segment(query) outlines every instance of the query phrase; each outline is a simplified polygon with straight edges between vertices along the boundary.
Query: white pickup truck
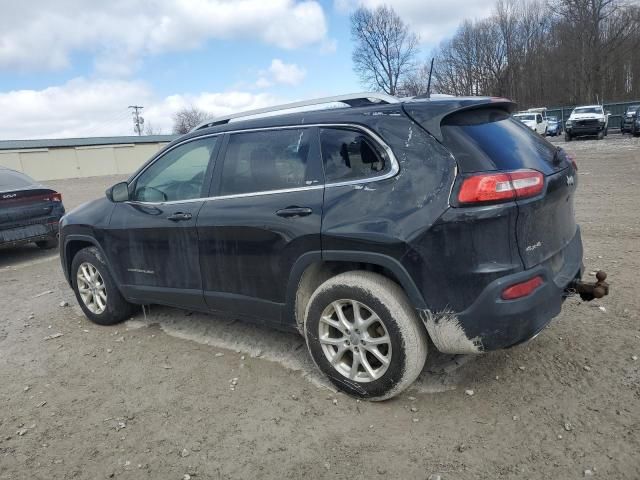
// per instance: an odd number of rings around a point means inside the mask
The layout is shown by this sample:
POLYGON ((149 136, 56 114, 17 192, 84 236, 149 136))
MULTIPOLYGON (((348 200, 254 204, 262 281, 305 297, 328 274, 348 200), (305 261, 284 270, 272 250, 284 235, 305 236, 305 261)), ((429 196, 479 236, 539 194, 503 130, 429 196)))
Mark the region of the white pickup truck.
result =
POLYGON ((528 127, 534 131, 541 135, 546 135, 548 125, 546 120, 542 112, 536 112, 526 111, 514 114, 513 117, 520 121, 528 127))
POLYGON ((596 136, 599 141, 607 135, 608 127, 608 119, 609 115, 606 113, 601 105, 589 105, 575 107, 566 123, 565 128, 565 140, 570 141, 574 138, 580 136, 596 136))

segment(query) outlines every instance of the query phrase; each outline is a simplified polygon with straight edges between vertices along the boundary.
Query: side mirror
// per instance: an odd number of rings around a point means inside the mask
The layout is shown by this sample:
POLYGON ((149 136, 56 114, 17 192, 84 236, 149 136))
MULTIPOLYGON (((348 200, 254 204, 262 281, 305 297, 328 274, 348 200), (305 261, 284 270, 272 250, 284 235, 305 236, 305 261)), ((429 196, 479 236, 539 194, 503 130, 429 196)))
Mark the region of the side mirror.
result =
POLYGON ((129 187, 127 182, 120 182, 107 189, 105 193, 108 199, 113 202, 123 202, 129 200, 129 192, 128 187, 129 187))

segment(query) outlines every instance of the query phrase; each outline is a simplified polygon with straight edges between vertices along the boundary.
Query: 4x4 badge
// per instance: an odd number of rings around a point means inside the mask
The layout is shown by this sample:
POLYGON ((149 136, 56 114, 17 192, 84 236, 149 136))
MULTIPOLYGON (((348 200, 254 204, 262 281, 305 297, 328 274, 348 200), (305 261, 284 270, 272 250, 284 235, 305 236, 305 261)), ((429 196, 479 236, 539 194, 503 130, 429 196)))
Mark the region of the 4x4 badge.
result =
POLYGON ((575 181, 573 176, 567 176, 566 179, 567 186, 571 186, 574 185, 575 181))

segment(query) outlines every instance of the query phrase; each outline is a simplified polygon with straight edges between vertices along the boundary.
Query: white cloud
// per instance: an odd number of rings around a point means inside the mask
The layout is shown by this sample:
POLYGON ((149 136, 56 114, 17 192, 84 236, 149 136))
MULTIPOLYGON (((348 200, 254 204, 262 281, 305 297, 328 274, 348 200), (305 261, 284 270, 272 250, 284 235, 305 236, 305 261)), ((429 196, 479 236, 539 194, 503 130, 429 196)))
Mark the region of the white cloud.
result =
POLYGON ((21 90, 0 92, 0 139, 62 138, 70 137, 125 135, 133 135, 133 125, 130 112, 127 107, 132 104, 144 105, 143 117, 163 133, 171 133, 172 115, 181 108, 192 105, 204 110, 215 116, 269 106, 281 102, 270 94, 235 91, 225 92, 171 95, 164 98, 157 98, 146 83, 135 81, 109 80, 90 80, 83 78, 76 78, 62 85, 38 90, 21 90))
POLYGON ((250 87, 261 89, 268 88, 278 84, 293 86, 298 85, 303 81, 306 76, 306 70, 296 64, 288 64, 279 59, 273 59, 270 65, 267 69, 258 71, 258 80, 250 87))
POLYGON ((28 9, 20 2, 4 5, 0 17, 0 69, 47 70, 64 68, 70 64, 70 55, 75 52, 87 52, 97 55, 96 65, 99 71, 107 70, 111 73, 128 73, 141 55, 197 48, 210 39, 252 39, 287 49, 313 44, 322 45, 326 38, 327 27, 324 12, 317 0, 158 0, 152 1, 111 0, 90 3, 85 0, 30 0, 28 9))
POLYGON ((287 64, 279 59, 273 59, 267 73, 269 77, 275 84, 298 85, 303 81, 306 75, 306 70, 303 68, 295 64, 287 64))
POLYGON ((415 33, 419 34, 422 43, 431 44, 437 43, 453 33, 461 22, 465 19, 483 18, 490 14, 494 6, 494 1, 488 0, 459 0, 455 2, 449 2, 441 0, 395 0, 391 1, 381 0, 334 0, 334 8, 340 13, 348 13, 359 6, 365 6, 371 8, 386 4, 392 6, 401 18, 411 26, 415 33))

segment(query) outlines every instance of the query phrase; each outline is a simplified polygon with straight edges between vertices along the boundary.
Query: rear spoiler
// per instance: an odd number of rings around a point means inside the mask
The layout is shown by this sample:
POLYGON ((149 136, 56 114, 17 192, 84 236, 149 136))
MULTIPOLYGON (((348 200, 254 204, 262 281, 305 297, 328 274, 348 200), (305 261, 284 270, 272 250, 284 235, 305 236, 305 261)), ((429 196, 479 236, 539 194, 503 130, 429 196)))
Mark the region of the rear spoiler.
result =
POLYGON ((504 110, 510 114, 517 110, 517 104, 508 99, 495 97, 452 97, 454 98, 439 99, 419 100, 409 101, 402 104, 404 110, 410 117, 424 128, 434 137, 442 143, 443 137, 441 129, 441 122, 449 115, 463 111, 484 108, 495 108, 504 110))

